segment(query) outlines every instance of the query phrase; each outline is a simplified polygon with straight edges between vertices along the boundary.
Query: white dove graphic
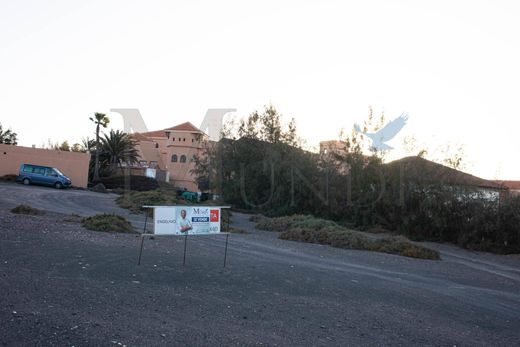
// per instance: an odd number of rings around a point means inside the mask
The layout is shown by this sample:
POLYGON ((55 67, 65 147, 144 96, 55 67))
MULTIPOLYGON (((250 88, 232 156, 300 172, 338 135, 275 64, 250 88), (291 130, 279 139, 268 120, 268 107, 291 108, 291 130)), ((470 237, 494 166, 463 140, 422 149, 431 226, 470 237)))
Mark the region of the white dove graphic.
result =
POLYGON ((384 143, 389 141, 397 135, 406 124, 408 117, 408 113, 402 113, 399 117, 390 122, 378 131, 374 133, 367 133, 362 131, 358 124, 354 124, 354 128, 356 132, 360 133, 366 136, 372 140, 372 147, 378 150, 390 150, 394 148, 384 143))

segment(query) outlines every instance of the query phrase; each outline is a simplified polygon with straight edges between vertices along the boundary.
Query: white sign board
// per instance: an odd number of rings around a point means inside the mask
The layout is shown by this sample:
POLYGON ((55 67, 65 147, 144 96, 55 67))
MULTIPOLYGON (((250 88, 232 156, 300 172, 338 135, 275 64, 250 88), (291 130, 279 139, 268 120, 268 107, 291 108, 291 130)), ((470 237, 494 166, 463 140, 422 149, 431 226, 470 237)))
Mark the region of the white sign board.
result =
POLYGON ((196 235, 220 233, 221 207, 205 206, 165 206, 163 207, 154 207, 154 234, 163 235, 196 235))

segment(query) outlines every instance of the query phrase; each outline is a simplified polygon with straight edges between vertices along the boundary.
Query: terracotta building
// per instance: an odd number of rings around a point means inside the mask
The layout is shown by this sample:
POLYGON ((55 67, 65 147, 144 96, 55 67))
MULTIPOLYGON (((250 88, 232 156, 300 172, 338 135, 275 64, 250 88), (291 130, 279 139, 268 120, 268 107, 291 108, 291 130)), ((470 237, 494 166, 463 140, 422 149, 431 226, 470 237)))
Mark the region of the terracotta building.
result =
POLYGON ((331 140, 327 141, 321 141, 320 144, 320 155, 329 155, 335 153, 341 155, 346 155, 348 152, 347 143, 343 141, 335 140, 331 140))
POLYGON ((209 138, 206 134, 189 122, 186 122, 172 127, 161 130, 133 134, 133 138, 137 141, 137 147, 140 159, 140 166, 165 171, 167 175, 165 180, 176 187, 190 191, 198 191, 196 177, 190 172, 196 166, 192 158, 201 154, 203 149, 209 138))

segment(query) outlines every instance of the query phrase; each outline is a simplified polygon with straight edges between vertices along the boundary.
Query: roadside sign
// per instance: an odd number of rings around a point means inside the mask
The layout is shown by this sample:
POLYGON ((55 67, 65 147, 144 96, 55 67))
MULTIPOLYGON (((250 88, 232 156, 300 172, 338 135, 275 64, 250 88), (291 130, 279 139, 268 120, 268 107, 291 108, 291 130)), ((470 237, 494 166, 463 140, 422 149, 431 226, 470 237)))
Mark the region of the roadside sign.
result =
MULTIPOLYGON (((184 236, 183 266, 186 262, 186 255, 188 235, 201 235, 222 234, 226 235, 224 259, 224 268, 226 265, 229 232, 221 232, 222 213, 220 212, 225 208, 230 208, 230 206, 206 206, 194 205, 192 206, 143 206, 143 208, 153 209, 153 221, 154 229, 152 234, 147 234, 146 230, 148 214, 145 214, 145 222, 141 240, 141 246, 138 261, 138 265, 140 265, 144 246, 144 242, 145 236, 149 235, 184 236)), ((227 222, 229 230, 229 217, 227 222)))
POLYGON ((215 234, 221 232, 221 207, 209 206, 153 206, 154 216, 154 234, 161 235, 194 235, 215 234))

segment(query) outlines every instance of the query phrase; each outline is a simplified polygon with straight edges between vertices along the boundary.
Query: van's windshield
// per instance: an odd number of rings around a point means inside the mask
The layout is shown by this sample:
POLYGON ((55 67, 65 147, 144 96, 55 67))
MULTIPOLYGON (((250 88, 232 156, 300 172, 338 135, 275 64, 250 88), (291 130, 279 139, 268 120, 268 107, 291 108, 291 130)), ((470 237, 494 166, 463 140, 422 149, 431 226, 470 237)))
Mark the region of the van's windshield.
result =
POLYGON ((64 176, 64 175, 59 169, 55 168, 53 168, 58 174, 64 176))

